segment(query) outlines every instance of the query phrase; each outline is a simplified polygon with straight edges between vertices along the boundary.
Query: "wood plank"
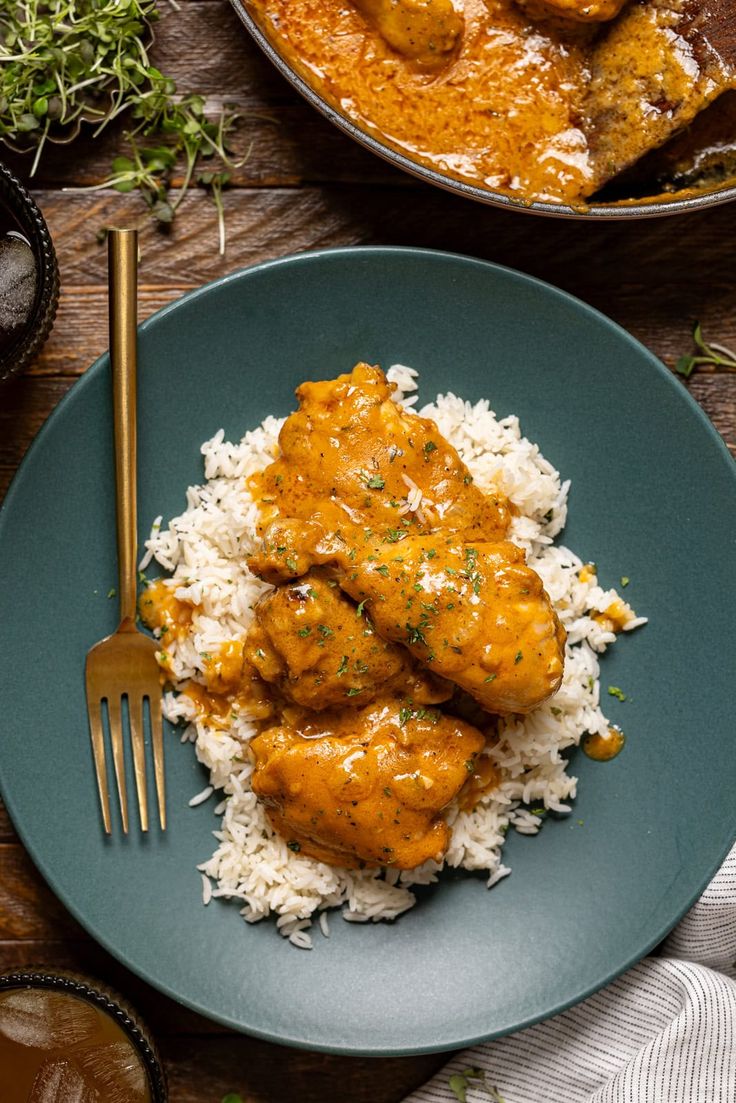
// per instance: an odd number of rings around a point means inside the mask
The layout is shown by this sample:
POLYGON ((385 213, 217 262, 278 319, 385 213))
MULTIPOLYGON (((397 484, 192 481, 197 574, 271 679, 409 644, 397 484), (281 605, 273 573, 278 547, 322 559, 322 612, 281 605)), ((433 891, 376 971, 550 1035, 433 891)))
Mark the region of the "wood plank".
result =
POLYGON ((20 843, 0 843, 0 939, 53 939, 82 937, 81 928, 52 893, 38 873, 26 852, 20 843))
POLYGON ((13 842, 17 841, 17 836, 4 803, 0 800, 0 844, 8 842, 13 842))
POLYGON ((451 249, 518 267, 567 290, 607 313, 670 363, 692 347, 690 327, 697 318, 710 338, 736 346, 736 290, 733 285, 732 212, 725 206, 689 218, 688 267, 681 265, 680 240, 667 219, 634 224, 580 224, 475 207, 432 188, 419 187, 408 205, 402 189, 353 187, 286 189, 232 189, 225 198, 228 221, 228 246, 225 258, 217 254, 215 219, 208 198, 200 193, 187 198, 186 211, 170 236, 163 236, 148 223, 135 196, 105 193, 67 194, 51 191, 40 195, 59 252, 64 292, 55 331, 36 365, 41 371, 81 372, 105 345, 106 250, 93 237, 99 226, 143 221, 141 280, 141 318, 188 286, 196 286, 242 266, 291 252, 345 245, 398 244, 451 249), (708 281, 692 281, 692 268, 708 270, 708 281))
POLYGON ((198 1039, 162 1038, 160 1048, 168 1075, 171 1103, 217 1103, 228 1092, 239 1092, 246 1103, 397 1103, 441 1067, 451 1055, 434 1054, 407 1058, 370 1059, 338 1057, 294 1050, 290 1051, 250 1038, 234 1036, 229 1038, 209 1037, 198 1039))

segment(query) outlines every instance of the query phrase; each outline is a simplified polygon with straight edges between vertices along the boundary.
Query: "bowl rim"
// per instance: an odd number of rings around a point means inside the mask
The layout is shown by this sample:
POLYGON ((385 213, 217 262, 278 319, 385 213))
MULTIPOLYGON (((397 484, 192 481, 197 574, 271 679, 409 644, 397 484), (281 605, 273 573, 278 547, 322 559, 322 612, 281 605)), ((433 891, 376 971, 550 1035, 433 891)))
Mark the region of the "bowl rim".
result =
POLYGON ((451 177, 413 159, 372 135, 325 100, 291 65, 278 50, 249 9, 249 0, 230 0, 231 5, 254 41, 282 75, 308 102, 337 127, 365 148, 411 175, 445 190, 490 206, 548 217, 581 221, 602 220, 615 221, 672 216, 684 212, 704 210, 736 199, 736 182, 704 190, 697 195, 671 200, 647 199, 633 200, 624 204, 603 203, 591 204, 580 208, 538 200, 529 202, 451 177))
POLYGON ((38 282, 33 310, 29 321, 4 353, 0 353, 0 383, 22 371, 36 355, 49 335, 55 319, 59 296, 59 273, 56 255, 48 226, 38 206, 22 182, 4 163, 0 162, 0 197, 4 193, 10 198, 6 204, 19 222, 31 245, 38 267, 38 282))

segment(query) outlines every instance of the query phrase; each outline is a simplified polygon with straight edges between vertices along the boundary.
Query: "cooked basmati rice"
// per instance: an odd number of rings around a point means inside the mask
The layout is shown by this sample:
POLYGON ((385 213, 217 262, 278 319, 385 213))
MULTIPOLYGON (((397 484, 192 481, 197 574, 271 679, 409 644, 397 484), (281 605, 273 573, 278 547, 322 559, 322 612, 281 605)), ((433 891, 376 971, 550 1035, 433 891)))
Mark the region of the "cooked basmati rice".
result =
MULTIPOLYGON (((600 706, 598 656, 617 638, 603 616, 614 600, 623 608, 625 631, 646 623, 612 590, 602 590, 594 574, 582 581, 579 576, 583 563, 570 549, 552 543, 565 525, 569 487, 533 443, 522 436, 516 416, 497 419, 485 399, 473 405, 448 392, 419 412, 434 419, 442 433, 456 448, 481 489, 503 491, 518 509, 509 538, 526 550, 528 562, 540 575, 568 634, 564 680, 556 696, 526 716, 512 716, 500 722, 498 743, 484 751, 503 776, 500 785, 469 813, 452 806, 447 817, 452 831, 446 865, 487 872, 489 888, 512 872, 501 860, 506 831, 537 834, 543 818, 528 806, 566 814, 576 793, 577 778, 568 774, 563 751, 577 744, 585 732, 605 734, 610 725, 600 706)), ((313 948, 308 930, 317 912, 323 936, 330 934, 324 909, 341 906, 344 920, 362 922, 394 919, 414 904, 413 885, 434 883, 440 868, 434 861, 412 871, 338 869, 291 851, 273 828, 250 786, 251 766, 245 746, 257 730, 246 709, 231 714, 225 731, 206 722, 188 695, 166 692, 163 709, 169 721, 185 724, 181 740, 193 742, 197 758, 210 772, 210 786, 188 801, 194 807, 218 789, 225 795, 214 811, 222 816, 215 853, 198 867, 203 876, 203 903, 216 896, 240 901, 243 918, 254 923, 274 913, 278 931, 298 948, 313 948)), ((172 575, 170 583, 177 597, 194 605, 190 632, 167 646, 167 668, 176 687, 190 679, 203 682, 204 656, 229 640, 244 638, 256 600, 271 588, 249 572, 245 559, 256 546, 257 507, 248 490, 247 478, 270 463, 278 451, 277 437, 282 421, 269 416, 260 427, 246 433, 239 445, 225 441, 222 429, 202 446, 206 483, 187 489, 186 510, 163 529, 161 516, 155 520, 141 569, 154 559, 172 575)), ((410 409, 417 403, 415 370, 397 364, 386 374, 398 387, 397 399, 410 409)), ((421 489, 407 479, 406 511, 422 512, 421 489)))

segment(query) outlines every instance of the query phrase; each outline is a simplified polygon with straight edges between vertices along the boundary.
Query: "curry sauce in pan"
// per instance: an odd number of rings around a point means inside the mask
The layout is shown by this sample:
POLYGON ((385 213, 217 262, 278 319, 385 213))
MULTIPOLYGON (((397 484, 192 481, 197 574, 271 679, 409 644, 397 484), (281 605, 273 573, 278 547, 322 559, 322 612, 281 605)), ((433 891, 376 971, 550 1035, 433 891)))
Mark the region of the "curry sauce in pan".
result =
MULTIPOLYGON (((245 0, 245 5, 282 57, 324 100, 373 137, 411 159, 452 178, 507 195, 525 203, 540 201, 581 207, 609 181, 690 124, 731 85, 717 60, 702 60, 687 37, 686 11, 693 0, 633 0, 623 6, 619 0, 420 0, 245 0)), ((652 191, 668 189, 654 165, 652 191)))

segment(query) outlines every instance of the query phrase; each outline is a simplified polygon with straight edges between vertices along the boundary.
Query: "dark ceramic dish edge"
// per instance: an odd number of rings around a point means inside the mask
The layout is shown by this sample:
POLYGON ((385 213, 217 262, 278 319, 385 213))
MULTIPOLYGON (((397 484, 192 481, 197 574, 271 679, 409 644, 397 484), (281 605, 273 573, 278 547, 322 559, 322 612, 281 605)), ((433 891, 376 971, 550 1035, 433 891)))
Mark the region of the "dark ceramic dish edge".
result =
POLYGON ((72 995, 95 1005, 113 1019, 130 1040, 144 1066, 149 1083, 152 1103, 167 1103, 167 1091, 159 1055, 138 1018, 134 1014, 124 998, 104 984, 94 987, 73 974, 64 970, 54 971, 38 967, 28 967, 0 974, 0 991, 21 988, 43 988, 72 995))
POLYGON ((32 316, 29 325, 0 358, 0 382, 21 371, 37 354, 51 331, 57 310, 59 294, 59 277, 57 260, 50 234, 43 215, 35 202, 19 179, 4 165, 0 162, 0 196, 6 196, 10 208, 28 237, 38 264, 38 283, 32 316))
MULTIPOLYGON (((201 286, 162 308, 138 326, 139 332, 144 333, 161 317, 176 309, 184 302, 207 295, 214 286, 240 278, 245 271, 253 273, 272 267, 309 261, 327 254, 374 253, 384 254, 398 253, 424 257, 444 257, 483 267, 489 266, 514 274, 543 287, 614 328, 626 342, 645 354, 653 369, 680 395, 700 422, 725 459, 732 464, 732 458, 722 438, 696 401, 660 360, 622 327, 587 303, 545 281, 498 264, 452 252, 411 247, 385 246, 354 246, 318 250, 285 256, 244 268, 201 286)), ((237 1019, 205 1011, 194 1001, 182 996, 169 985, 151 979, 138 969, 109 941, 89 926, 82 912, 61 896, 65 907, 93 938, 127 968, 181 1005, 226 1027, 272 1043, 310 1051, 354 1056, 396 1057, 456 1050, 505 1036, 508 1031, 497 1031, 465 1037, 446 1039, 441 1043, 408 1048, 358 1050, 337 1045, 304 1041, 295 1037, 275 1034, 250 1027, 246 1032, 237 1019)), ((661 942, 698 899, 725 859, 736 839, 735 828, 733 835, 704 873, 695 890, 679 913, 636 949, 626 960, 595 984, 585 986, 566 1002, 529 1017, 518 1024, 515 1033, 567 1010, 603 988, 636 964, 661 942)), ((109 357, 106 353, 99 357, 63 397, 32 443, 26 455, 30 456, 41 446, 55 412, 66 405, 77 388, 83 388, 100 372, 109 368, 109 357)), ((58 895, 55 879, 31 850, 30 856, 53 891, 58 895)), ((16 475, 0 508, 0 529, 7 508, 11 505, 18 481, 16 475)), ((6 798, 6 807, 20 837, 24 842, 22 829, 16 823, 13 801, 6 798)), ((736 464, 732 472, 736 481, 736 464)))
POLYGON ((391 164, 420 179, 450 192, 488 205, 521 212, 580 221, 597 220, 621 221, 638 218, 666 217, 685 212, 698 211, 736 200, 736 183, 704 191, 698 195, 663 201, 651 200, 631 201, 630 205, 594 204, 576 209, 570 206, 539 201, 524 202, 502 193, 479 187, 441 173, 416 161, 374 137, 333 107, 300 76, 282 56, 241 0, 229 0, 239 18, 255 42, 288 82, 316 109, 337 127, 361 145, 391 164))

